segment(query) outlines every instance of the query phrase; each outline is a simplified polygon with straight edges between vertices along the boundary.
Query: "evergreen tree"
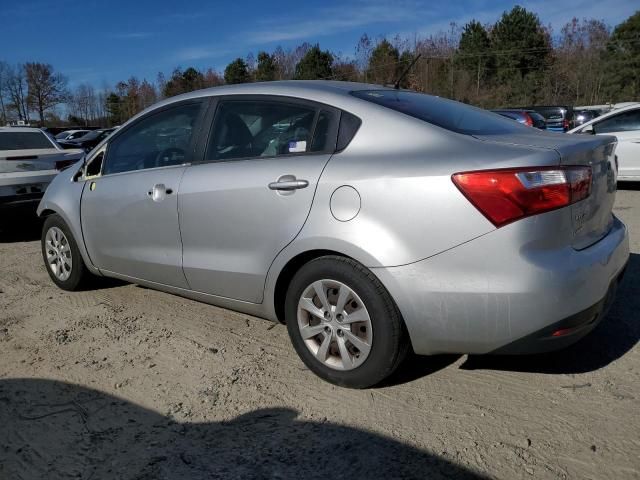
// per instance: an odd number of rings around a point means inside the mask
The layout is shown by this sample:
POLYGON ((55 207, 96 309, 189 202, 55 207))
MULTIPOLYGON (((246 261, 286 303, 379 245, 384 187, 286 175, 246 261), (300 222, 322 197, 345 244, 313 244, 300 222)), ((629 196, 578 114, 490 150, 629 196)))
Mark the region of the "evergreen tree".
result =
POLYGON ((491 33, 492 46, 496 60, 497 77, 501 84, 506 85, 511 91, 507 102, 524 103, 537 102, 544 78, 544 74, 551 60, 551 45, 549 36, 542 26, 537 15, 519 6, 515 6, 510 12, 504 12, 501 18, 495 25, 491 33))
POLYGON ((227 84, 232 84, 245 83, 250 82, 250 76, 247 64, 242 58, 238 58, 233 61, 226 66, 224 73, 224 79, 227 84))
POLYGON ((256 69, 255 76, 256 81, 271 81, 276 79, 277 69, 276 62, 274 56, 267 53, 263 51, 258 53, 257 58, 257 65, 256 69))
POLYGON ((604 53, 606 77, 605 75, 607 100, 611 102, 640 100, 640 10, 614 29, 604 53))
POLYGON ((456 56, 456 61, 457 65, 467 71, 475 81, 476 91, 476 96, 479 92, 481 83, 488 78, 494 73, 495 63, 495 59, 491 50, 491 43, 488 32, 478 21, 472 20, 463 27, 456 56))
POLYGON ((368 83, 387 84, 394 83, 400 70, 400 55, 398 49, 384 38, 371 52, 369 59, 366 75, 368 83))
POLYGON ((315 46, 311 47, 295 66, 295 79, 326 79, 332 76, 333 55, 328 51, 321 51, 319 46, 317 43, 315 46))

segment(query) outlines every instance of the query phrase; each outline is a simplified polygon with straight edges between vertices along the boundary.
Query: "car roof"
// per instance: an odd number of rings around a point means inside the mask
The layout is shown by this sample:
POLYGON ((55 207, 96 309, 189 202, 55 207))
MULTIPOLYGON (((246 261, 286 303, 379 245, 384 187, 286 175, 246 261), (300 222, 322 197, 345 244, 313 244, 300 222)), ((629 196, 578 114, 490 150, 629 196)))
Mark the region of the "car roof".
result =
POLYGON ((149 107, 128 120, 123 126, 154 110, 182 101, 212 96, 233 95, 264 95, 285 96, 325 103, 340 108, 347 108, 346 105, 369 103, 350 95, 350 92, 362 90, 393 90, 393 88, 381 85, 363 83, 327 80, 284 80, 278 81, 258 82, 226 85, 193 91, 165 99, 149 107))
POLYGON ((260 95, 280 95, 304 98, 314 98, 318 96, 328 96, 343 97, 348 96, 350 92, 361 90, 394 90, 391 88, 380 85, 352 82, 321 80, 286 80, 278 81, 260 82, 226 85, 199 90, 179 95, 160 102, 153 107, 158 107, 178 101, 210 96, 244 94, 249 95, 253 94, 260 95))

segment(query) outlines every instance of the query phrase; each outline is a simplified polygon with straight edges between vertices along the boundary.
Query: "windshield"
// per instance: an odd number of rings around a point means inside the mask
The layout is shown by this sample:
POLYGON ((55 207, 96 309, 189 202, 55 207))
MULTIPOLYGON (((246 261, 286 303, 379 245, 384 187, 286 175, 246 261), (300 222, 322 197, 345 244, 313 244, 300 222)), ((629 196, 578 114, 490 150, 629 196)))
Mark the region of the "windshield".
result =
POLYGON ((62 139, 66 138, 69 134, 69 131, 63 131, 65 132, 61 132, 56 135, 55 136, 56 139, 62 139))
POLYGON ((390 90, 366 90, 351 92, 354 96, 411 116, 454 132, 469 135, 488 135, 521 132, 522 128, 518 123, 497 114, 458 102, 434 96, 414 92, 390 90))
POLYGON ((54 145, 49 141, 44 133, 40 132, 0 132, 0 150, 12 150, 35 149, 47 149, 54 148, 54 145))

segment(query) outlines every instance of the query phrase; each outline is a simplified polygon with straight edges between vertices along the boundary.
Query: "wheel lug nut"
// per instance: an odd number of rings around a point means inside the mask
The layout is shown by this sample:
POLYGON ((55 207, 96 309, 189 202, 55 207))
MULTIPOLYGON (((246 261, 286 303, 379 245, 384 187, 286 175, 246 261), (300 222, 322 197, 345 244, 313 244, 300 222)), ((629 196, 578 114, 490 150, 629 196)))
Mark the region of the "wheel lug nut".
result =
POLYGON ((337 314, 336 318, 340 323, 343 319, 343 315, 341 314, 337 314))
POLYGON ((324 327, 326 328, 324 329, 327 334, 331 333, 331 328, 327 326, 328 327, 324 327))
POLYGON ((341 337, 344 335, 342 330, 338 329, 340 330, 337 330, 337 334, 340 338, 341 337))
POLYGON ((324 317, 325 319, 329 319, 330 315, 331 314, 327 311, 324 312, 324 317))

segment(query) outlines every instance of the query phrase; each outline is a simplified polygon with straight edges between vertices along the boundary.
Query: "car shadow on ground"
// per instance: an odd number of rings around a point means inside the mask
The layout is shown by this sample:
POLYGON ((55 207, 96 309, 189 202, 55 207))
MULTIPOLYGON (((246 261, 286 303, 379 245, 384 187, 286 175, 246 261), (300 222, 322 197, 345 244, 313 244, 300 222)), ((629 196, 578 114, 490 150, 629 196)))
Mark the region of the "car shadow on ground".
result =
POLYGON ((616 298, 608 314, 592 332, 575 344, 563 350, 542 355, 510 356, 469 356, 460 368, 467 369, 484 369, 555 374, 568 374, 583 373, 599 369, 620 358, 635 346, 640 339, 640 323, 638 319, 640 308, 640 254, 631 254, 625 275, 617 291, 616 298))
POLYGON ((625 190, 636 191, 640 190, 640 182, 619 182, 617 185, 617 189, 620 190, 625 190))
POLYGON ((28 210, 10 211, 4 211, 0 210, 0 243, 8 243, 27 242, 39 240, 41 236, 43 221, 35 215, 35 211, 28 210))
MULTIPOLYGON (((370 432, 325 421, 319 422, 298 419, 296 410, 281 408, 265 409, 248 412, 228 421, 203 423, 181 422, 135 404, 99 391, 57 381, 38 379, 0 379, 0 478, 110 478, 145 479, 168 478, 194 479, 205 478, 405 478, 485 478, 445 458, 370 432)), ((216 392, 209 391, 193 401, 218 402, 216 392)))

